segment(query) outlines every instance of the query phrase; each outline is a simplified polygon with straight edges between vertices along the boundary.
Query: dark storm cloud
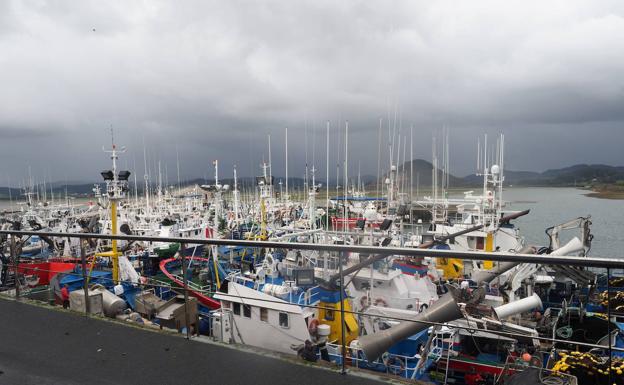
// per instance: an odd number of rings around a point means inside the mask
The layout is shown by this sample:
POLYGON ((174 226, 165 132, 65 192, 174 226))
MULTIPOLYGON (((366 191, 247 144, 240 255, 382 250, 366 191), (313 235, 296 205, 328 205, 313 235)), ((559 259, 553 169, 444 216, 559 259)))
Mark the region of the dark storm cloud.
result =
POLYGON ((377 163, 377 134, 379 118, 383 118, 383 151, 387 150, 388 125, 394 126, 395 115, 402 138, 414 124, 414 157, 430 159, 432 131, 444 126, 451 128, 451 164, 458 175, 472 172, 477 134, 506 132, 509 167, 539 170, 582 162, 624 163, 618 145, 624 138, 624 39, 624 4, 614 1, 409 2, 332 1, 194 2, 7 1, 0 3, 0 171, 18 180, 28 166, 55 179, 94 179, 108 161, 100 146, 110 143, 110 125, 115 129, 117 141, 129 148, 122 161, 142 174, 144 148, 152 172, 160 160, 170 179, 180 158, 182 178, 212 176, 211 160, 220 158, 223 176, 229 176, 235 163, 243 175, 259 172, 259 162, 268 159, 267 134, 271 134, 274 173, 284 175, 284 127, 289 127, 290 175, 301 175, 306 157, 325 173, 325 120, 333 122, 330 143, 332 172, 345 143, 337 127, 344 131, 345 120, 349 120, 351 173, 360 164, 364 173, 375 174, 377 163))

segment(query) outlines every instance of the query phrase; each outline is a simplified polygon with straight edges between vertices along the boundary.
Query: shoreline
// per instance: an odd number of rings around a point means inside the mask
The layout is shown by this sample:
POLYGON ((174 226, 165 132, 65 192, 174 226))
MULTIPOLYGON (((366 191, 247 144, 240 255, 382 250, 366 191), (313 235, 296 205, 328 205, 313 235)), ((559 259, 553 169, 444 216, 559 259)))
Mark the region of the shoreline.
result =
POLYGON ((624 191, 594 191, 584 194, 586 196, 592 198, 602 199, 615 200, 624 200, 624 191))

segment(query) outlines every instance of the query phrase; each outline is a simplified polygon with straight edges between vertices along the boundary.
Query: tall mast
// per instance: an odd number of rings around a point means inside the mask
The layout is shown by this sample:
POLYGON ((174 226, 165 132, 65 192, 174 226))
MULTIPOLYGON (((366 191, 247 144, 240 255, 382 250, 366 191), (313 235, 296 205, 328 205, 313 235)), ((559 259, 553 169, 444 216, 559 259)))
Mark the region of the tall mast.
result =
POLYGON ((316 196, 315 173, 316 169, 312 164, 311 173, 312 181, 312 185, 309 189, 309 213, 308 213, 310 229, 314 229, 316 225, 315 215, 316 209, 315 196, 316 196))
POLYGON ((138 191, 137 180, 136 163, 136 159, 134 155, 133 157, 133 161, 134 171, 133 169, 134 176, 135 204, 136 208, 138 208, 138 191))
POLYGON ((176 144, 176 158, 177 174, 177 178, 178 190, 182 189, 181 188, 180 175, 180 167, 179 156, 179 152, 177 142, 176 144))
MULTIPOLYGON (((349 124, 347 120, 345 123, 345 147, 344 170, 344 185, 343 189, 344 193, 344 199, 346 199, 348 192, 348 132, 349 124)), ((348 227, 347 216, 347 209, 346 200, 343 200, 344 214, 344 231, 346 232, 348 227)))
POLYGON ((145 191, 144 191, 146 202, 146 215, 149 215, 150 211, 149 190, 149 177, 147 163, 147 159, 146 152, 145 143, 143 143, 144 149, 144 173, 145 191))
POLYGON ((158 164, 158 192, 157 190, 159 205, 161 202, 163 192, 162 187, 162 177, 161 166, 161 162, 159 159, 158 164))
POLYGON ((215 186, 219 186, 218 173, 218 160, 214 160, 213 162, 215 170, 215 186))
POLYGON ((483 183, 483 197, 487 197, 487 188, 488 168, 487 145, 487 133, 484 138, 484 157, 483 172, 484 176, 483 183))
POLYGON ((238 224, 239 214, 239 194, 237 180, 237 173, 236 164, 233 171, 234 173, 234 189, 233 193, 234 197, 234 217, 236 224, 238 224))
MULTIPOLYGON (((410 183, 410 203, 413 199, 413 163, 414 159, 413 154, 413 124, 410 129, 410 183)), ((411 214, 411 210, 410 208, 410 212, 411 214)))
POLYGON ((376 197, 379 197, 380 174, 381 164, 380 166, 381 158, 381 142, 382 118, 379 119, 378 140, 378 160, 377 164, 376 193, 376 197))
MULTIPOLYGON (((103 149, 104 152, 111 154, 112 166, 112 170, 101 172, 107 184, 107 195, 109 199, 111 211, 111 235, 117 235, 117 203, 125 197, 125 192, 130 174, 128 171, 117 173, 117 161, 119 152, 125 152, 125 147, 118 151, 113 138, 112 141, 112 150, 103 149)), ((118 258, 120 254, 117 248, 117 239, 112 239, 112 251, 102 256, 110 256, 112 260, 113 270, 113 282, 116 283, 119 281, 119 269, 118 258)), ((113 136, 113 132, 111 127, 111 139, 113 136)))
POLYGON ((500 212, 502 209, 503 184, 504 180, 504 134, 500 133, 500 139, 499 162, 499 178, 498 176, 499 181, 498 190, 499 188, 498 195, 498 211, 500 212))
POLYGON ((326 131, 326 188, 326 230, 329 231, 329 135, 330 123, 328 119, 327 124, 326 131))
POLYGON ((402 172, 402 179, 401 184, 402 190, 402 194, 405 194, 405 185, 407 180, 406 175, 405 167, 406 159, 406 137, 404 137, 403 140, 403 153, 402 172))
POLYGON ((285 197, 287 200, 289 195, 288 186, 288 129, 286 126, 285 131, 285 197))
MULTIPOLYGON (((269 162, 268 166, 269 174, 268 172, 269 180, 272 180, 272 167, 271 148, 271 136, 269 133, 268 138, 268 152, 269 162)), ((272 186, 272 183, 271 184, 272 186)))

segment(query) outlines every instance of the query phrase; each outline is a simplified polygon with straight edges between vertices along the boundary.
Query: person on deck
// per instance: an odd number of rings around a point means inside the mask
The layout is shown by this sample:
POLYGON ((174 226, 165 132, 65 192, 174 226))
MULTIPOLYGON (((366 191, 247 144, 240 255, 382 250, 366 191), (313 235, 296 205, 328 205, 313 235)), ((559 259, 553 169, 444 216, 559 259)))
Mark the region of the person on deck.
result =
POLYGON ((64 285, 62 289, 61 287, 61 297, 63 304, 63 308, 65 309, 69 308, 69 292, 68 285, 64 285))
POLYGON ((306 340, 304 344, 304 347, 301 348, 299 352, 300 357, 307 361, 314 362, 318 360, 314 346, 310 340, 306 340))
POLYGON ((483 379, 473 366, 472 368, 471 366, 470 371, 470 372, 465 374, 465 376, 464 380, 466 384, 467 385, 479 385, 483 383, 483 379))

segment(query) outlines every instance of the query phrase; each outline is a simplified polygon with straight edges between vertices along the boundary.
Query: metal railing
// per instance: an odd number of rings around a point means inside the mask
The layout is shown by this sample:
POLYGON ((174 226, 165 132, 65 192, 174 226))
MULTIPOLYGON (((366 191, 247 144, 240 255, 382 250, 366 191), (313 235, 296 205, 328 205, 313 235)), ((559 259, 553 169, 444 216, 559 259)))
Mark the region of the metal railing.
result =
MULTIPOLYGON (((155 242, 169 242, 183 245, 240 246, 262 249, 315 250, 321 252, 336 252, 341 260, 349 253, 389 256, 396 255, 418 257, 452 258, 466 260, 488 260, 500 262, 534 263, 544 265, 561 265, 585 267, 596 269, 606 269, 607 279, 607 319, 612 320, 611 305, 611 291, 609 280, 612 271, 624 269, 624 259, 614 258, 575 257, 526 254, 503 252, 455 251, 448 250, 393 247, 377 247, 357 245, 344 245, 223 239, 200 239, 192 238, 97 234, 1 230, 0 234, 8 235, 10 254, 11 268, 15 277, 15 297, 19 299, 21 295, 18 274, 20 263, 16 245, 17 240, 23 236, 39 235, 49 237, 78 238, 82 240, 93 239, 136 241, 148 243, 155 242)), ((187 264, 182 262, 182 276, 176 276, 183 283, 182 287, 160 283, 138 283, 141 288, 161 288, 182 291, 185 299, 185 326, 188 339, 191 335, 191 322, 189 318, 188 299, 189 291, 200 293, 208 296, 218 293, 206 285, 202 286, 188 281, 187 264)), ((355 367, 366 367, 357 351, 355 356, 347 357, 347 347, 344 340, 340 343, 332 345, 334 349, 332 355, 336 358, 339 352, 342 373, 346 373, 346 367, 348 360, 355 367)), ((85 297, 85 313, 90 314, 88 294, 87 256, 83 241, 80 253, 81 274, 74 273, 82 278, 85 297)), ((613 346, 609 337, 607 346, 578 342, 573 344, 590 348, 607 348, 610 362, 615 351, 624 352, 624 350, 613 346)), ((341 301, 339 310, 342 316, 342 336, 345 336, 345 315, 368 316, 366 312, 345 310, 341 301)), ((451 329, 464 329, 474 332, 479 330, 471 327, 453 325, 445 322, 419 321, 430 326, 444 326, 451 329)), ((303 301, 299 295, 295 304, 305 308, 331 310, 337 309, 314 305, 311 297, 303 301)), ((553 334, 553 338, 530 336, 543 342, 569 344, 568 340, 557 339, 553 334)), ((344 262, 338 263, 340 278, 337 282, 342 296, 344 292, 344 282, 342 268, 344 262)), ((375 317, 404 322, 414 322, 409 318, 402 318, 394 316, 386 316, 375 314, 375 317)), ((513 332, 496 331, 495 333, 504 336, 519 336, 513 332)), ((406 363, 416 358, 396 355, 398 359, 406 363)), ((391 363, 389 367, 392 372, 397 371, 397 365, 391 363)), ((259 299, 266 302, 283 303, 276 298, 275 301, 259 299)), ((228 293, 218 292, 227 299, 228 293)), ((611 335, 610 322, 609 326, 608 335, 611 335)), ((253 299, 246 297, 236 296, 243 299, 253 299)))

